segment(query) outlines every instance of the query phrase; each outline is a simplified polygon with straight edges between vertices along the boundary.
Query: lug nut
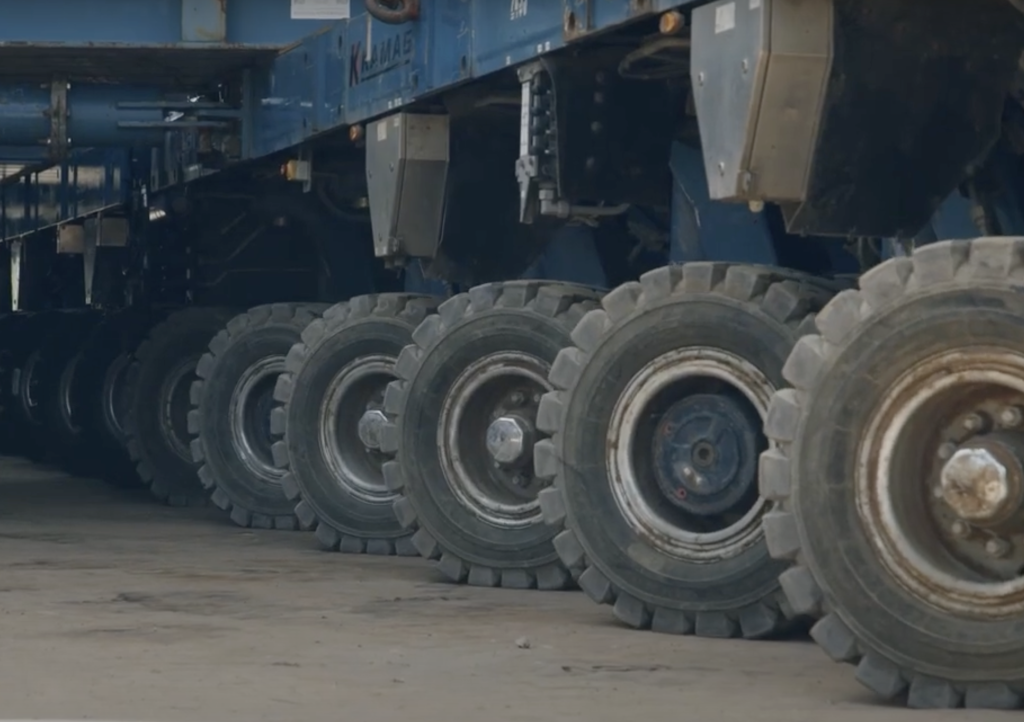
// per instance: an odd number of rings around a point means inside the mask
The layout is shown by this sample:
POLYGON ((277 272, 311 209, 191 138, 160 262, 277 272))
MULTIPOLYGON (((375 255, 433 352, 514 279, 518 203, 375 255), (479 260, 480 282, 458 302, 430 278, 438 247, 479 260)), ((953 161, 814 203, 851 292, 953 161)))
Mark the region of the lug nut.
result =
POLYGON ((524 402, 525 398, 522 392, 517 391, 510 394, 510 403, 516 406, 520 405, 524 402))
POLYGON ((944 461, 948 460, 952 457, 956 450, 955 444, 948 442, 941 444, 938 450, 938 455, 939 459, 944 461))
POLYGON ((963 424, 964 429, 970 432, 975 432, 981 430, 984 424, 984 419, 978 413, 972 413, 965 417, 963 424))
POLYGON ((999 413, 999 420, 1002 425, 1006 427, 1015 427, 1020 426, 1023 421, 1024 423, 1024 414, 1019 407, 1006 407, 999 413))
POLYGON ((960 539, 967 539, 971 534, 971 526, 962 520, 957 520, 952 523, 950 529, 951 533, 956 537, 960 539))
POLYGON ((995 558, 1002 558, 1008 555, 1010 551, 1010 544, 1004 540, 999 538, 991 538, 986 542, 985 547, 986 553, 995 558))

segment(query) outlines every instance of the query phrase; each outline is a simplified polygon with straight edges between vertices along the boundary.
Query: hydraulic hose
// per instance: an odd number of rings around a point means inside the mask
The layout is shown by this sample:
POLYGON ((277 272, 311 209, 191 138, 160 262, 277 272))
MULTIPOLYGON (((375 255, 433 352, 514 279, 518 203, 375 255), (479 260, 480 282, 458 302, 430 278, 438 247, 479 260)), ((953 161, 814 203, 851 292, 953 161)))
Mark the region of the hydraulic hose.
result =
POLYGON ((389 24, 403 24, 417 19, 419 15, 419 0, 365 0, 365 6, 368 13, 377 20, 389 24))

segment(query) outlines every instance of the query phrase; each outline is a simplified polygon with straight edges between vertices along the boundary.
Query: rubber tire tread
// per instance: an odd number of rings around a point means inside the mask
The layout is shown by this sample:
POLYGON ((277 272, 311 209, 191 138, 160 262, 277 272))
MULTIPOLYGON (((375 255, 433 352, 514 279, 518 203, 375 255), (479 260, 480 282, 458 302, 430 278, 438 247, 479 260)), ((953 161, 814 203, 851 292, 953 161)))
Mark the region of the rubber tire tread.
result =
POLYGON ((593 602, 610 605, 617 619, 632 628, 716 638, 760 638, 773 636, 792 627, 794 616, 779 587, 756 604, 739 609, 692 612, 653 604, 614 584, 601 568, 600 560, 589 558, 566 504, 561 425, 573 391, 593 351, 626 320, 673 299, 721 297, 750 308, 753 313, 772 319, 792 330, 794 344, 801 335, 812 330, 813 315, 838 289, 840 285, 800 273, 778 268, 714 262, 699 262, 657 268, 643 275, 640 280, 619 286, 604 297, 601 308, 590 312, 573 331, 574 345, 562 351, 549 378, 556 390, 544 395, 537 429, 543 435, 535 448, 535 468, 544 471, 553 484, 540 495, 546 523, 559 530, 555 543, 561 559, 593 602))
POLYGON ((429 295, 402 293, 365 294, 336 304, 323 311, 322 317, 311 322, 303 332, 301 341, 292 347, 287 357, 285 371, 279 376, 274 398, 279 404, 272 416, 272 431, 278 438, 273 447, 275 464, 287 472, 281 482, 284 493, 295 505, 296 518, 303 529, 312 529, 322 550, 358 554, 418 556, 408 534, 404 534, 395 519, 395 534, 384 536, 337 525, 318 511, 302 481, 294 472, 289 451, 289 415, 304 412, 292 406, 293 391, 308 361, 324 344, 356 323, 376 318, 396 322, 407 327, 410 333, 429 315, 435 311, 439 300, 429 295))
POLYGON ((157 406, 156 399, 143 392, 158 389, 162 378, 150 379, 153 367, 158 369, 168 354, 191 352, 200 358, 211 339, 236 312, 222 308, 187 307, 170 313, 152 328, 134 353, 134 359, 125 377, 126 393, 134 401, 125 421, 128 453, 136 468, 140 480, 160 503, 177 507, 203 507, 208 505, 209 496, 197 476, 198 465, 187 470, 188 462, 165 448, 155 452, 150 446, 154 439, 147 439, 140 420, 140 412, 153 411, 157 406), (156 452, 165 458, 161 461, 155 458, 156 452), (152 383, 157 389, 150 389, 152 383))
POLYGON ((861 276, 858 290, 847 290, 836 296, 817 316, 816 332, 805 337, 794 349, 783 373, 794 388, 778 391, 772 399, 765 431, 777 444, 777 452, 761 455, 761 492, 777 503, 776 533, 768 538, 770 554, 794 565, 783 575, 782 586, 790 605, 817 620, 810 635, 834 661, 855 665, 857 680, 884 700, 903 701, 911 708, 940 708, 1015 709, 1024 706, 1024 681, 1011 685, 1001 681, 963 684, 902 668, 858 637, 837 613, 809 565, 799 521, 792 507, 799 482, 791 472, 794 443, 813 403, 817 378, 849 342, 877 315, 905 303, 910 296, 936 288, 964 289, 976 284, 997 284, 1016 291, 1024 280, 1024 238, 982 238, 971 241, 943 241, 918 248, 911 257, 897 257, 880 264, 861 276))
POLYGON ((414 343, 403 350, 396 367, 399 379, 389 385, 385 401, 385 412, 390 416, 383 435, 387 445, 383 450, 395 454, 396 459, 385 464, 385 476, 390 488, 400 495, 394 505, 399 519, 413 534, 413 541, 422 556, 435 562, 438 570, 452 582, 478 586, 523 589, 560 590, 574 588, 575 580, 561 562, 555 549, 543 564, 529 568, 496 568, 464 560, 421 524, 420 515, 408 494, 404 493, 406 482, 400 458, 399 439, 408 386, 418 373, 422 359, 452 330, 468 319, 495 309, 511 309, 536 315, 560 325, 568 336, 585 314, 598 307, 601 291, 585 286, 549 281, 513 281, 484 284, 449 299, 439 307, 437 314, 423 321, 413 334, 414 343))
MULTIPOLYGON (((230 486, 220 482, 216 471, 209 462, 203 434, 204 422, 208 415, 204 410, 204 389, 215 379, 217 362, 232 345, 243 343, 252 333, 268 327, 283 326, 293 328, 297 335, 322 314, 329 304, 301 303, 272 303, 254 307, 228 321, 225 327, 210 342, 209 351, 202 356, 197 366, 197 380, 193 382, 190 392, 192 408, 188 416, 188 432, 194 436, 190 445, 193 460, 199 465, 197 473, 213 504, 228 514, 235 524, 244 528, 295 530, 300 528, 299 521, 293 510, 287 512, 283 509, 273 514, 251 508, 251 504, 242 503, 231 492, 230 486)), ((290 506, 288 498, 281 492, 282 506, 290 506)))

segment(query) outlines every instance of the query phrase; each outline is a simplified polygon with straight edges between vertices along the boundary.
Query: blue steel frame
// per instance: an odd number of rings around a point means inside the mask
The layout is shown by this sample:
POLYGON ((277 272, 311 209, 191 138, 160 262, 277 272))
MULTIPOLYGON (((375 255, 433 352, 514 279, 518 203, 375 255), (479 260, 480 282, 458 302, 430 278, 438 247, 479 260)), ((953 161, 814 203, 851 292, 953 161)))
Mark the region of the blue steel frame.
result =
MULTIPOLYGON (((0 55, 9 43, 51 47, 111 48, 242 51, 264 48, 278 51, 272 63, 251 69, 246 75, 246 100, 242 115, 242 156, 246 161, 286 150, 323 134, 363 122, 459 85, 521 64, 574 43, 584 43, 599 33, 675 8, 700 4, 709 0, 426 0, 419 20, 403 25, 386 25, 369 17, 362 0, 351 0, 351 18, 333 22, 289 19, 287 0, 63 0, 0 0, 0 15, 9 19, 0 30, 0 55)), ((61 183, 52 184, 53 170, 29 175, 23 182, 0 185, 3 239, 22 235, 127 201, 132 179, 148 183, 151 175, 175 183, 189 180, 174 170, 189 165, 187 133, 169 133, 157 163, 129 163, 129 150, 79 152, 57 168, 61 183), (104 171, 103 192, 96 186, 79 188, 72 170, 80 165, 104 171)))

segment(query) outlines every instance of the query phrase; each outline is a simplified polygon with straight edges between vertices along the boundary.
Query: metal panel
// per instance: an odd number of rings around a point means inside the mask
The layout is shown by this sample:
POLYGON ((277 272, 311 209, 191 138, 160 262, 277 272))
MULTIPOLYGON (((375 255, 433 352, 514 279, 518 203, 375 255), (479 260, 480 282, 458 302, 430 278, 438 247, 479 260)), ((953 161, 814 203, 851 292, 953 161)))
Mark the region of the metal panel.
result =
POLYGON ((827 80, 832 60, 832 0, 721 0, 693 11, 692 79, 713 200, 746 200, 799 201, 805 197, 827 80))
POLYGON ((449 122, 447 116, 399 113, 369 124, 367 131, 367 177, 375 255, 383 257, 401 253, 413 256, 433 257, 440 238, 449 154, 449 122))
POLYGON ((227 7, 228 3, 224 0, 181 0, 181 39, 185 42, 224 43, 227 39, 227 7))

